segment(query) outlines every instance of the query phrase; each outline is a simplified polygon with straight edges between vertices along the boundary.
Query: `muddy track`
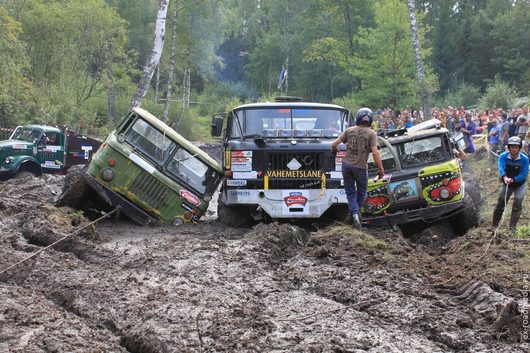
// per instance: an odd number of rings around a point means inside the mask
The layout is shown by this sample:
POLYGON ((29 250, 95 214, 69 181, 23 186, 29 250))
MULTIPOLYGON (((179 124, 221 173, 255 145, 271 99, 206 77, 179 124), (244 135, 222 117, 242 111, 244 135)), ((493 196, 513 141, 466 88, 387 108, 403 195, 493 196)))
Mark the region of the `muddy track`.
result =
MULTIPOLYGON (((123 219, 106 220, 0 275, 0 351, 19 352, 71 351, 76 352, 257 352, 351 352, 365 350, 377 352, 403 351, 410 352, 459 351, 486 352, 528 352, 530 345, 524 338, 522 289, 525 282, 524 269, 530 269, 529 243, 501 235, 491 243, 491 252, 479 259, 491 235, 486 225, 448 243, 426 242, 432 246, 408 242, 398 233, 387 230, 358 231, 336 224, 310 231, 288 224, 259 224, 249 229, 228 228, 216 221, 213 210, 202 223, 180 227, 139 227, 123 219), (468 265, 478 259, 480 263, 452 279, 468 265)), ((87 223, 77 211, 52 206, 62 187, 62 177, 46 177, 0 184, 0 271, 87 223)), ((434 239, 439 237, 433 229, 430 236, 434 239)))

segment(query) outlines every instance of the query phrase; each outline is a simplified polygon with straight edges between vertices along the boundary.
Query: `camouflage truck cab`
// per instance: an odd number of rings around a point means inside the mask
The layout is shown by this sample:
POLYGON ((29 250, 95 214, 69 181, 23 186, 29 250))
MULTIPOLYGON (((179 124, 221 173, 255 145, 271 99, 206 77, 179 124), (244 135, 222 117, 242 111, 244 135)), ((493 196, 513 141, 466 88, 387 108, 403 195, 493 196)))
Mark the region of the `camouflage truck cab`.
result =
POLYGON ((220 182, 222 174, 221 166, 208 155, 154 116, 141 108, 134 108, 107 138, 105 142, 94 156, 84 176, 87 182, 110 205, 121 208, 122 212, 135 221, 141 224, 159 223, 176 225, 198 219, 205 213, 212 196, 220 182))

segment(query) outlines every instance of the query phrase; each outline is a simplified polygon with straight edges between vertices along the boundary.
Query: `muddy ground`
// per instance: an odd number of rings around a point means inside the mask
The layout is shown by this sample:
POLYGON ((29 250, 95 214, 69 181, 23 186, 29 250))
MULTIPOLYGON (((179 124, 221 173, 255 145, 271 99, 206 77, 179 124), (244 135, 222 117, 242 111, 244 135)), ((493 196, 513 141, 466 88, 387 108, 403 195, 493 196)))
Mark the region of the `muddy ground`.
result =
MULTIPOLYGON (((108 219, 88 227, 50 248, 44 247, 90 223, 79 211, 54 206, 65 179, 60 176, 46 176, 37 179, 13 180, 0 184, 0 352, 390 352, 529 352, 528 329, 528 288, 530 280, 530 237, 515 237, 502 226, 497 232, 491 231, 491 210, 496 198, 497 179, 479 155, 467 163, 480 180, 486 200, 481 212, 484 219, 481 226, 456 239, 450 239, 451 230, 441 227, 429 228, 420 242, 411 242, 392 229, 376 229, 359 232, 341 224, 300 227, 287 224, 258 224, 249 229, 227 228, 217 221, 214 208, 201 223, 178 227, 140 227, 124 219, 108 219), (20 262, 38 251, 38 255, 20 262)), ((524 210, 520 225, 529 224, 530 212, 524 210)), ((524 204, 530 205, 528 195, 524 204)))

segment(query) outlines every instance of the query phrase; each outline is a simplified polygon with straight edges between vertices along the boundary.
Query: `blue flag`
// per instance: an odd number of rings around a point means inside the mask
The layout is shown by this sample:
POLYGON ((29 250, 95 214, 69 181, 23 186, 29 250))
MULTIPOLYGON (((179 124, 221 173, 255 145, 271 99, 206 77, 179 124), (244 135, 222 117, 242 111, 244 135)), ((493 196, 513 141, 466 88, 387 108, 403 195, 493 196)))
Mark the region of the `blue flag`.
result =
POLYGON ((278 85, 278 89, 280 89, 282 86, 287 76, 287 71, 283 65, 282 66, 279 77, 278 85))

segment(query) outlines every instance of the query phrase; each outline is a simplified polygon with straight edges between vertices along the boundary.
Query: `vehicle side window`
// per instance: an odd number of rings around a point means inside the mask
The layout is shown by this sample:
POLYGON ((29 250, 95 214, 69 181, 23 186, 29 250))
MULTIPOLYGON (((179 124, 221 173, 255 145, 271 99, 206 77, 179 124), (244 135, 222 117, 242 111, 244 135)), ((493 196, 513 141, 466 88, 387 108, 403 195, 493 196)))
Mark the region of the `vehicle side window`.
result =
MULTIPOLYGON (((380 152, 381 158, 383 165, 384 169, 388 171, 393 170, 397 167, 396 166, 394 158, 390 150, 385 146, 384 146, 379 150, 380 152)), ((377 169, 377 167, 373 159, 373 158, 372 154, 370 154, 367 162, 368 164, 368 170, 369 172, 378 170, 377 169)))
POLYGON ((53 132, 46 132, 44 136, 43 141, 45 145, 57 146, 60 145, 59 137, 57 133, 53 132))

